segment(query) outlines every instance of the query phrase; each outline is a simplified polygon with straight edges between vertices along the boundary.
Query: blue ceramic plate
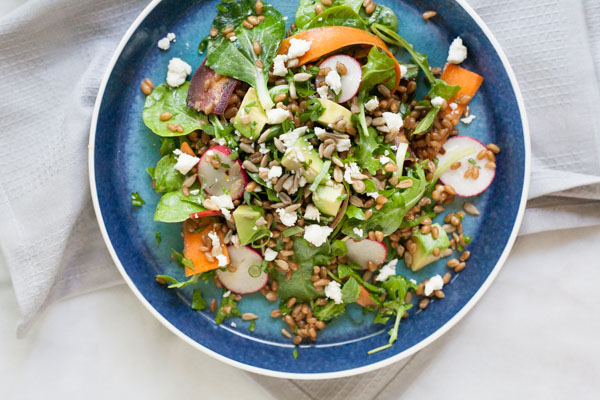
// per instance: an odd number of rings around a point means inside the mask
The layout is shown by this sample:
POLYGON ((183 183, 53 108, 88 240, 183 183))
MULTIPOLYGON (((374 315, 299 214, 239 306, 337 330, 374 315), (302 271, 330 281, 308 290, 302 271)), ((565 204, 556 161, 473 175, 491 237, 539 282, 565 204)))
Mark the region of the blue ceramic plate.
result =
MULTIPOLYGON (((272 306, 259 293, 243 297, 241 309, 260 315, 254 334, 249 333, 247 321, 236 320, 217 327, 210 312, 196 312, 189 307, 191 293, 167 290, 155 282, 154 275, 164 273, 182 278, 182 271, 170 261, 170 248, 182 249, 181 224, 165 224, 153 222, 153 214, 159 195, 153 192, 145 168, 154 166, 158 158, 159 139, 144 126, 141 116, 144 100, 139 84, 146 76, 158 83, 165 81, 168 60, 179 56, 195 69, 203 60, 196 50, 199 42, 208 32, 216 11, 217 1, 186 1, 166 0, 152 2, 133 23, 115 53, 99 92, 91 128, 90 145, 90 176, 93 199, 100 226, 109 250, 123 277, 140 300, 162 323, 191 345, 225 362, 253 372, 280 377, 315 379, 347 376, 379 368, 410 355, 433 341, 455 324, 477 301, 489 286, 505 260, 516 236, 524 208, 528 184, 529 160, 529 141, 526 119, 520 94, 512 71, 502 51, 488 29, 470 7, 461 0, 381 0, 382 4, 392 7, 399 17, 399 33, 420 51, 427 53, 432 66, 443 66, 451 40, 460 35, 468 46, 469 56, 464 66, 485 76, 484 84, 471 104, 472 111, 477 117, 470 126, 462 126, 461 133, 475 137, 485 143, 495 142, 503 149, 497 158, 497 175, 491 188, 473 200, 483 215, 464 219, 465 233, 473 236, 469 266, 453 280, 446 291, 446 299, 432 303, 425 312, 412 312, 410 318, 402 322, 397 343, 390 349, 367 357, 367 351, 388 342, 387 328, 371 324, 372 315, 363 315, 358 307, 350 307, 346 316, 332 323, 321 333, 317 344, 299 348, 299 359, 293 360, 291 343, 281 336, 282 322, 268 317, 272 306), (169 51, 161 52, 156 41, 173 31, 178 38, 169 51), (148 204, 138 209, 131 207, 130 194, 138 191, 148 204), (422 11, 435 9, 439 16, 428 22, 421 17, 422 11), (160 231, 164 240, 157 245, 154 233, 160 231)), ((419 281, 436 273, 446 273, 442 262, 411 274, 400 261, 399 271, 419 281)), ((273 0, 273 4, 293 22, 296 1, 273 0)), ((218 295, 214 287, 202 287, 207 299, 218 295)))

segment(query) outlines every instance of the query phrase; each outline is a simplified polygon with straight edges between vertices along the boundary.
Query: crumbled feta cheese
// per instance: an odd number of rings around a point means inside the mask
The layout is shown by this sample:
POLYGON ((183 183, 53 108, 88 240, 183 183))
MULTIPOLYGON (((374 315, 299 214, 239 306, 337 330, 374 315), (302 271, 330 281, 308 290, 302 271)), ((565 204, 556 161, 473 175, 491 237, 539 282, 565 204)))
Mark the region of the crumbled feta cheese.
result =
POLYGON ((237 36, 234 35, 229 38, 229 39, 231 42, 235 42, 237 40, 237 36))
POLYGON ((403 119, 401 115, 399 114, 394 113, 390 112, 384 112, 382 115, 386 123, 386 124, 391 131, 398 131, 403 125, 403 119))
POLYGON ((368 194, 366 195, 374 199, 377 199, 379 197, 379 193, 377 192, 370 192, 365 194, 368 194))
POLYGON ((458 107, 457 103, 453 102, 449 104, 449 106, 453 111, 454 112, 458 107))
POLYGON ((379 159, 380 163, 383 165, 384 165, 390 162, 391 161, 393 161, 390 158, 384 155, 382 155, 379 159))
POLYGON ((165 51, 169 49, 170 47, 170 41, 167 37, 160 39, 157 44, 158 48, 165 51))
POLYGON ((431 100, 431 105, 435 107, 440 107, 442 106, 444 102, 444 98, 440 97, 441 96, 437 96, 432 99, 431 100))
POLYGON ((341 91, 341 78, 337 71, 335 70, 331 70, 327 75, 325 79, 326 84, 327 84, 335 94, 339 94, 341 91))
POLYGON ((270 168, 267 178, 268 179, 278 178, 278 177, 282 176, 282 167, 280 166, 274 166, 270 168))
POLYGON ((304 239, 315 246, 320 246, 325 243, 329 235, 332 233, 333 229, 327 226, 322 226, 314 224, 315 225, 309 225, 305 227, 304 236, 303 234, 304 239))
POLYGON ((336 142, 336 150, 339 152, 347 151, 350 150, 351 146, 351 140, 348 138, 344 139, 337 139, 336 142))
POLYGON ((169 41, 175 42, 176 36, 174 33, 168 33, 166 37, 169 41))
POLYGON ((288 59, 288 56, 284 55, 278 55, 274 58, 273 65, 273 75, 278 76, 282 76, 280 77, 286 76, 288 70, 285 65, 285 63, 288 59))
POLYGON ((376 279, 376 281, 383 282, 389 278, 391 276, 397 275, 396 274, 396 265, 398 260, 396 259, 391 261, 385 265, 380 269, 379 274, 376 279))
POLYGON ((352 178, 351 177, 352 174, 360 174, 361 170, 356 163, 357 162, 353 162, 351 163, 350 163, 345 166, 344 175, 344 179, 348 184, 352 184, 353 182, 352 178))
POLYGON ((264 259, 267 261, 274 261, 277 256, 278 252, 275 251, 270 248, 267 248, 264 253, 264 259))
POLYGON ((404 65, 400 65, 401 78, 405 78, 407 76, 408 72, 408 70, 406 66, 404 65))
POLYGON ((231 295, 231 291, 227 290, 229 291, 224 292, 222 296, 224 298, 229 297, 231 295))
POLYGON ((327 99, 329 98, 329 87, 326 85, 324 85, 317 88, 317 92, 320 98, 327 99))
POLYGON ((217 138, 219 139, 215 139, 215 140, 219 145, 224 146, 228 143, 227 142, 224 138, 217 138))
POLYGON ((353 230, 354 234, 355 234, 360 237, 362 237, 364 232, 363 229, 360 229, 356 227, 354 227, 353 230))
POLYGON ((193 167, 197 165, 200 160, 199 158, 190 155, 182 152, 178 149, 172 152, 177 155, 177 161, 174 167, 176 169, 183 175, 187 174, 193 167))
POLYGON ((342 295, 341 286, 338 282, 331 280, 325 288, 325 295, 329 298, 333 300, 335 304, 341 304, 342 302, 342 295))
POLYGON ((219 196, 211 196, 210 198, 219 208, 221 212, 228 221, 231 217, 231 213, 228 209, 233 209, 234 207, 231 196, 227 194, 224 194, 219 196))
POLYGON ((289 59, 298 58, 304 55, 311 47, 312 41, 306 41, 301 39, 291 38, 290 41, 290 46, 288 50, 288 54, 287 55, 289 59))
POLYGON ((424 292, 425 296, 430 296, 434 291, 442 289, 444 285, 442 277, 438 274, 428 279, 426 283, 425 282, 424 292))
POLYGON ((461 122, 468 125, 476 118, 476 116, 472 114, 468 117, 465 117, 460 119, 461 122))
POLYGON ((324 18, 320 17, 318 18, 318 22, 320 22, 324 20, 322 19, 324 18))
POLYGON ((182 85, 186 80, 187 76, 192 73, 192 67, 188 64, 179 58, 172 58, 169 62, 167 76, 166 80, 169 86, 174 87, 178 87, 182 85))
POLYGON ((190 195, 197 195, 201 192, 200 191, 199 189, 192 189, 194 190, 190 190, 190 195))
POLYGON ((377 97, 374 97, 365 103, 365 109, 370 112, 374 111, 379 106, 379 102, 377 97))
POLYGON ((414 284, 416 285, 417 283, 418 282, 414 279, 410 279, 409 281, 414 284))
POLYGON ((213 231, 212 231, 208 233, 208 236, 211 240, 213 248, 214 247, 220 247, 221 243, 220 244, 220 239, 217 233, 213 231))
POLYGON ((204 153, 208 156, 213 156, 215 154, 214 150, 209 150, 204 153))
POLYGON ((447 61, 453 64, 459 64, 463 62, 467 57, 468 52, 466 47, 463 43, 462 38, 458 37, 450 44, 447 61))
POLYGON ((318 126, 314 128, 315 135, 321 140, 323 140, 325 139, 324 136, 327 132, 326 130, 318 126))
POLYGON ((298 138, 304 134, 308 129, 308 127, 304 126, 303 126, 286 133, 279 136, 279 140, 283 141, 284 146, 289 148, 290 147, 294 145, 298 138))
POLYGON ((270 152, 270 151, 267 147, 266 149, 265 143, 260 143, 259 148, 259 153, 264 154, 266 154, 270 152))
POLYGON ((218 264, 219 267, 223 267, 228 265, 228 261, 227 256, 226 256, 223 254, 218 254, 216 257, 218 264))
POLYGON ((288 16, 283 16, 282 19, 285 20, 283 21, 288 20, 288 16))
POLYGON ((306 209, 304 213, 304 218, 310 220, 315 220, 320 223, 320 213, 316 206, 309 204, 306 208, 306 209))
POLYGON ((290 227, 294 226, 297 220, 297 214, 294 210, 294 212, 288 212, 283 208, 278 208, 276 211, 279 215, 281 222, 286 226, 290 227))
POLYGON ((237 326, 238 325, 234 322, 231 322, 230 325, 231 327, 236 328, 237 326))
POLYGON ((271 108, 273 109, 266 111, 267 117, 267 123, 271 125, 274 125, 283 123, 290 115, 290 111, 279 108, 271 108))

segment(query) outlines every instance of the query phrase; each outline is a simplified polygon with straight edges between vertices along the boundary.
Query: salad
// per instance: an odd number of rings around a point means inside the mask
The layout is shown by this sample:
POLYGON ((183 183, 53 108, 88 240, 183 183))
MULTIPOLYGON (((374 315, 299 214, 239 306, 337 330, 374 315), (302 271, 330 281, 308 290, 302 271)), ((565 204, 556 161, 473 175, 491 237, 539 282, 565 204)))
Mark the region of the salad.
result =
MULTIPOLYGON (((273 318, 281 320, 282 335, 297 345, 314 342, 322 330, 354 303, 372 313, 374 324, 390 325, 389 338, 371 353, 387 349, 395 343, 401 319, 426 308, 432 299, 444 299, 444 286, 465 268, 470 253, 466 248, 472 238, 463 231, 462 218, 480 213, 468 200, 463 206, 464 211, 445 213, 445 207, 459 197, 472 197, 484 191, 494 178, 499 147, 459 134, 459 124, 470 124, 475 117, 468 106, 484 78, 459 66, 467 58, 467 49, 459 36, 451 43, 446 66, 430 68, 427 57, 398 35, 398 19, 392 10, 369 0, 300 0, 294 21, 286 29, 286 20, 274 7, 261 0, 222 0, 212 27, 193 56, 203 61, 196 71, 179 57, 169 60, 165 82, 155 86, 149 78, 140 83, 146 97, 142 115, 147 128, 162 138, 160 162, 148 170, 154 190, 161 194, 153 220, 182 225, 183 249, 173 249, 173 259, 181 266, 185 279, 158 274, 157 282, 175 290, 207 281, 223 289, 220 298, 207 299, 199 288, 193 290, 192 308, 212 312, 217 324, 235 316, 250 322, 251 332, 258 322, 256 314, 244 312, 244 295, 261 292, 273 318), (409 268, 416 272, 445 257, 449 272, 417 282, 404 277, 409 268)), ((165 52, 176 36, 171 33, 157 44, 165 52)), ((423 13, 424 23, 435 23, 436 12, 430 10, 423 13)), ((131 195, 135 207, 145 203, 137 193, 131 195)))

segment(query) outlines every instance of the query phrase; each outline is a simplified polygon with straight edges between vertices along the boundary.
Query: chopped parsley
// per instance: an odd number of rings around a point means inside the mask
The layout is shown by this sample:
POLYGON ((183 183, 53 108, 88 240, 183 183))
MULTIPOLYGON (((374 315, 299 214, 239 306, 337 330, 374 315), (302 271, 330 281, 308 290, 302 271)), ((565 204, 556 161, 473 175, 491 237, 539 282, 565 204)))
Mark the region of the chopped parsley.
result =
POLYGON ((135 192, 132 192, 131 197, 131 204, 136 207, 140 207, 145 204, 145 202, 139 194, 140 193, 135 192))

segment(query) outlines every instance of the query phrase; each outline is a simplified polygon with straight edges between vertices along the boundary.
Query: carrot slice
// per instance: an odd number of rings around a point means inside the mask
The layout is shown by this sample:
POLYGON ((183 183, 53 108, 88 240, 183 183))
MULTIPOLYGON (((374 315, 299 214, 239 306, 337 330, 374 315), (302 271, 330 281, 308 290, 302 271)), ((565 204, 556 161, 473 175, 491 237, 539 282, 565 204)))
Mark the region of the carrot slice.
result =
MULTIPOLYGON (((446 64, 443 72, 441 76, 442 80, 451 85, 457 85, 461 87, 460 91, 452 98, 447 102, 450 104, 466 94, 472 99, 478 90, 483 81, 483 77, 473 72, 467 70, 454 64, 446 64)), ((462 115, 468 103, 469 102, 460 102, 465 104, 458 104, 458 107, 454 111, 449 107, 447 108, 446 113, 451 113, 458 114, 458 116, 462 115)))
POLYGON ((356 302, 360 305, 364 307, 371 306, 375 306, 376 304, 370 297, 369 293, 361 284, 360 288, 361 290, 360 295, 356 302))
POLYGON ((229 264, 229 256, 227 251, 227 247, 223 244, 223 235, 220 229, 218 229, 219 225, 214 223, 210 224, 199 233, 189 232, 189 222, 184 222, 184 256, 192 261, 194 268, 185 267, 185 273, 187 277, 197 274, 219 268, 216 256, 213 261, 209 261, 201 248, 206 247, 211 247, 205 245, 202 239, 202 235, 207 235, 211 232, 216 232, 220 240, 222 253, 226 256, 229 264))
POLYGON ((344 47, 362 44, 376 46, 388 54, 388 56, 394 59, 395 63, 396 78, 394 92, 399 85, 401 77, 400 66, 396 59, 388 49, 386 45, 379 37, 357 28, 341 26, 329 26, 310 29, 296 34, 283 40, 279 49, 278 54, 287 54, 290 44, 291 38, 301 39, 312 42, 310 49, 303 56, 298 59, 300 66, 316 60, 327 54, 331 53, 344 47))
POLYGON ((191 156, 195 156, 195 153, 187 142, 183 142, 181 145, 181 151, 191 156))

